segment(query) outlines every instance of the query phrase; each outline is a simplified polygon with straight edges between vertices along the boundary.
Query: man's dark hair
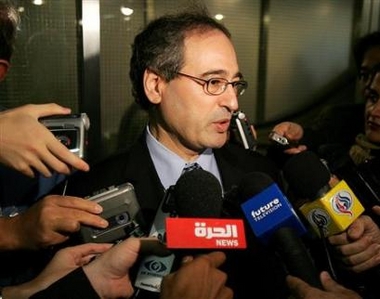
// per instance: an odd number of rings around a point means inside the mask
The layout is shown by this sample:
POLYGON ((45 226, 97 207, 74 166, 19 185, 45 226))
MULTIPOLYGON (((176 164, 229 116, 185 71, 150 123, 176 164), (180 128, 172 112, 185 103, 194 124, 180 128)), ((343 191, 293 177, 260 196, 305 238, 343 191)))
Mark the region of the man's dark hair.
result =
POLYGON ((199 8, 196 10, 174 14, 166 15, 154 20, 147 25, 144 30, 137 35, 132 46, 132 54, 130 62, 130 77, 132 84, 132 93, 136 101, 143 109, 148 110, 151 104, 145 94, 143 84, 143 79, 144 71, 148 69, 158 74, 168 81, 172 80, 177 76, 177 72, 181 70, 184 62, 184 41, 187 33, 196 31, 200 33, 212 30, 220 30, 229 38, 232 36, 226 27, 209 16, 208 11, 204 8, 199 8))

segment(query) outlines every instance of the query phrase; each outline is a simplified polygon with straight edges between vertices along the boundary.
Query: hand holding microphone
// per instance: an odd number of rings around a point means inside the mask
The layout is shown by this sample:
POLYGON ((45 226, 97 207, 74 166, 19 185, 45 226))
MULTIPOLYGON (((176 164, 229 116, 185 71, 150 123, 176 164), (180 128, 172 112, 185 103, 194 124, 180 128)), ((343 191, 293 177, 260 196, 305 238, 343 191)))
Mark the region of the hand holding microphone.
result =
MULTIPOLYGON (((284 167, 284 175, 291 189, 298 198, 307 199, 299 209, 318 234, 322 236, 321 240, 324 246, 330 272, 336 279, 330 253, 331 245, 340 253, 340 259, 344 264, 346 269, 358 272, 371 269, 371 273, 361 280, 362 276, 352 277, 351 285, 357 285, 357 290, 361 289, 370 294, 376 294, 379 274, 377 269, 372 267, 379 264, 378 257, 379 247, 379 229, 370 217, 362 215, 364 209, 360 202, 344 180, 339 181, 332 189, 329 185, 331 174, 327 168, 313 152, 303 152, 291 158, 284 167), (330 243, 325 242, 327 236, 330 243)), ((346 271, 341 273, 345 276, 352 273, 346 271)))
POLYGON ((241 182, 238 189, 240 198, 244 201, 241 205, 244 214, 256 236, 265 244, 269 245, 277 252, 289 273, 306 281, 316 287, 321 288, 321 286, 314 263, 300 237, 307 231, 287 199, 270 177, 263 173, 255 172, 246 176, 241 182))
POLYGON ((350 224, 364 212, 364 208, 351 189, 344 180, 339 181, 335 186, 331 187, 329 183, 331 179, 331 173, 314 152, 306 151, 293 156, 288 160, 283 169, 284 176, 295 196, 303 201, 299 209, 304 216, 314 229, 320 236, 325 237, 342 232, 348 228, 350 224))
POLYGON ((279 136, 284 137, 288 142, 293 144, 293 146, 287 147, 284 148, 284 153, 294 155, 292 154, 297 154, 301 152, 306 150, 308 148, 304 145, 300 144, 298 144, 299 140, 303 137, 304 132, 302 126, 296 123, 292 122, 282 122, 273 127, 272 132, 278 135, 279 136))
POLYGON ((328 239, 340 256, 340 258, 346 267, 356 273, 360 273, 373 268, 380 264, 380 229, 372 219, 370 216, 362 215, 351 224, 346 231, 336 235, 330 236, 328 239))

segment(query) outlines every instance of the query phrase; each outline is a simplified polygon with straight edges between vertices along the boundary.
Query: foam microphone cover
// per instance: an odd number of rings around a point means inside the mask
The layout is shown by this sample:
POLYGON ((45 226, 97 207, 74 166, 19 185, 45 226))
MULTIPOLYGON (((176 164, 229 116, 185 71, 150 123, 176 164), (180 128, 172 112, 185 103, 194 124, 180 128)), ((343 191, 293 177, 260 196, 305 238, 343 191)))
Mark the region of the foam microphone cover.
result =
POLYGON ((274 182, 271 177, 261 172, 252 172, 244 176, 240 182, 238 189, 239 194, 241 200, 245 200, 254 196, 258 194, 268 187, 272 184, 274 183, 274 182))
POLYGON ((260 172, 252 172, 244 175, 242 179, 240 180, 238 185, 234 185, 229 191, 224 194, 223 203, 223 214, 227 217, 241 217, 245 218, 242 210, 240 205, 249 198, 254 196, 274 183, 271 177, 264 173, 260 172))
POLYGON ((179 217, 210 218, 216 218, 220 217, 222 209, 222 188, 217 178, 211 173, 202 169, 194 169, 183 174, 177 181, 173 191, 175 201, 176 211, 179 217))
POLYGON ((286 162, 283 169, 284 176, 295 196, 311 200, 319 198, 328 186, 330 179, 330 172, 326 166, 324 165, 316 154, 310 151, 304 151, 295 155, 286 162))

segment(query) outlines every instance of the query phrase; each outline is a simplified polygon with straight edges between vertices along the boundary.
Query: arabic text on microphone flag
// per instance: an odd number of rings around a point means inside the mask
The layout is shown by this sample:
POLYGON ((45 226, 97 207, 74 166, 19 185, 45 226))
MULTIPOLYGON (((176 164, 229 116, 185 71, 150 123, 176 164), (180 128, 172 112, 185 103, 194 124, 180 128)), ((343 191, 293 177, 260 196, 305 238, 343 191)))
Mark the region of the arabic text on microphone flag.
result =
POLYGON ((194 249, 199 248, 204 249, 208 248, 231 249, 242 249, 246 248, 246 241, 243 221, 240 219, 224 219, 202 218, 174 218, 168 217, 166 220, 166 239, 168 248, 194 249))

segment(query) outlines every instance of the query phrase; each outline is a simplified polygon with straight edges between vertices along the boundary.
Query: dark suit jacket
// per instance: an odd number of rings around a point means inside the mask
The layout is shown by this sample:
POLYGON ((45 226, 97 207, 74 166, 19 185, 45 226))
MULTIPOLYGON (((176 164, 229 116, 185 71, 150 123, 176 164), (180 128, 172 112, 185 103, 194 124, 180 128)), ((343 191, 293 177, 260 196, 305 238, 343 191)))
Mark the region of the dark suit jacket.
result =
MULTIPOLYGON (((157 209, 164 195, 164 189, 160 181, 148 151, 144 135, 142 135, 136 143, 126 152, 119 153, 91 166, 90 173, 77 173, 69 179, 66 194, 84 197, 109 186, 129 182, 133 184, 145 219, 149 228, 153 220, 157 209)), ((227 261, 224 267, 229 276, 228 284, 234 289, 236 299, 248 298, 273 299, 286 299, 287 290, 284 278, 284 271, 272 251, 259 244, 247 226, 248 250, 227 250, 227 261)), ((244 174, 256 171, 261 171, 271 176, 275 181, 279 182, 279 172, 271 161, 255 152, 248 151, 238 146, 230 144, 214 151, 223 182, 224 190, 228 190, 237 185, 244 174)))

